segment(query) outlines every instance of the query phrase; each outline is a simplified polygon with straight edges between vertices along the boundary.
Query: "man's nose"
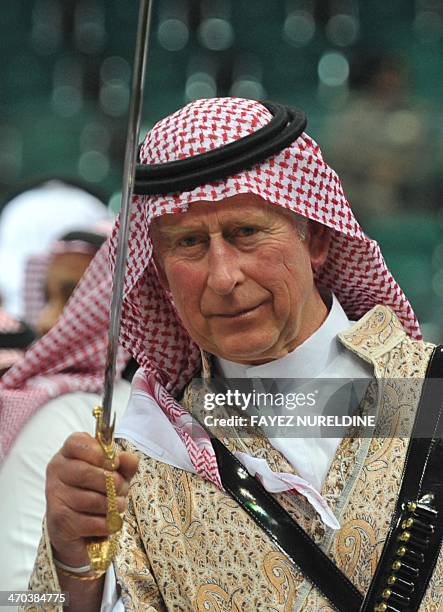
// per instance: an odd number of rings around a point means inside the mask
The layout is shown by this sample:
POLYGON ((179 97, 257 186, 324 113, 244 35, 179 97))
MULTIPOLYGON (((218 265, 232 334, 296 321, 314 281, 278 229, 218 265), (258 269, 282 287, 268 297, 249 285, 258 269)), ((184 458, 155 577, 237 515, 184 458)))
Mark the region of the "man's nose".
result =
POLYGON ((208 277, 207 284, 210 289, 219 295, 229 295, 237 285, 241 283, 244 279, 244 275, 241 269, 240 253, 220 235, 211 238, 208 256, 208 277))

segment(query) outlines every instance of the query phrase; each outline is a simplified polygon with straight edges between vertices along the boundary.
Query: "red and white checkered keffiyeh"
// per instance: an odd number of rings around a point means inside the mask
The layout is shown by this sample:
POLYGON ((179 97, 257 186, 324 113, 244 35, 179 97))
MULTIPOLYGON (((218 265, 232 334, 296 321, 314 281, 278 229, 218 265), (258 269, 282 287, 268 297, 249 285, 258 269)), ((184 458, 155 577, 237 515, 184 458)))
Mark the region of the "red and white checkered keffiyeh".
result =
MULTIPOLYGON (((68 392, 81 391, 101 393, 103 389, 104 372, 107 344, 107 334, 112 280, 109 263, 109 245, 107 241, 101 248, 91 263, 54 328, 29 349, 24 358, 3 376, 0 382, 0 460, 4 459, 19 432, 32 415, 44 404, 51 399, 68 392)), ((117 372, 120 374, 127 360, 126 355, 120 352, 118 357, 117 372)))
MULTIPOLYGON (((254 193, 271 204, 283 207, 325 225, 333 230, 329 256, 316 277, 317 283, 334 291, 350 320, 356 320, 375 305, 381 303, 391 307, 396 313, 412 338, 420 338, 419 326, 409 302, 387 268, 377 243, 365 235, 353 215, 336 174, 326 163, 317 144, 305 133, 289 147, 261 164, 234 176, 195 188, 191 191, 164 196, 138 196, 134 198, 130 227, 128 266, 124 287, 121 342, 142 367, 132 383, 155 398, 182 438, 196 471, 220 486, 215 456, 206 433, 191 425, 192 418, 173 398, 200 367, 200 352, 180 322, 171 297, 160 285, 152 258, 152 246, 149 231, 153 219, 164 214, 184 213, 191 202, 202 200, 216 202, 240 193, 254 193)), ((163 163, 195 155, 226 144, 255 131, 270 121, 271 113, 257 101, 234 98, 215 98, 195 101, 156 124, 146 137, 141 150, 141 164, 163 163)), ((115 261, 116 229, 111 241, 111 259, 115 261)))

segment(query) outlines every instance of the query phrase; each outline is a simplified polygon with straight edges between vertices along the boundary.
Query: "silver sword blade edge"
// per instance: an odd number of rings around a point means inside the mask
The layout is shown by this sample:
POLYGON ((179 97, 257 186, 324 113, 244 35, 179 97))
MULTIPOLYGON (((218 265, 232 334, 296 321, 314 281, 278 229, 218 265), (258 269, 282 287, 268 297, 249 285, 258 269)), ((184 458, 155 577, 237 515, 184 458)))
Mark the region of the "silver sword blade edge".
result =
POLYGON ((143 97, 150 29, 152 17, 152 10, 153 0, 141 0, 139 9, 138 24, 135 48, 131 95, 124 163, 120 220, 110 311, 110 317, 108 339, 108 346, 104 379, 103 412, 103 426, 109 430, 111 425, 112 401, 116 370, 116 362, 121 320, 122 302, 126 265, 131 204, 135 172, 137 149, 143 103, 143 97))

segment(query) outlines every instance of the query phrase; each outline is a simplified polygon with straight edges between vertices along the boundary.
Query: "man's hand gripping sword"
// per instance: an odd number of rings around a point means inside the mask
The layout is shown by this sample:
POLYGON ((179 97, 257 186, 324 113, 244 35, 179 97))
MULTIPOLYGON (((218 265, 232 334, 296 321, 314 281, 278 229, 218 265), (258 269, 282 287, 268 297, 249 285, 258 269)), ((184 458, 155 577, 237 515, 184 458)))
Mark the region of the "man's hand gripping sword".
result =
POLYGON ((117 546, 117 534, 121 530, 123 522, 117 508, 117 497, 114 479, 112 473, 116 468, 115 457, 116 459, 116 447, 113 435, 115 423, 115 415, 111 426, 106 425, 103 419, 103 409, 100 407, 94 407, 93 414, 96 420, 96 429, 95 436, 99 443, 103 451, 107 461, 106 466, 109 471, 105 471, 107 504, 106 525, 111 535, 107 538, 93 540, 86 545, 91 567, 96 572, 105 572, 115 556, 117 546))

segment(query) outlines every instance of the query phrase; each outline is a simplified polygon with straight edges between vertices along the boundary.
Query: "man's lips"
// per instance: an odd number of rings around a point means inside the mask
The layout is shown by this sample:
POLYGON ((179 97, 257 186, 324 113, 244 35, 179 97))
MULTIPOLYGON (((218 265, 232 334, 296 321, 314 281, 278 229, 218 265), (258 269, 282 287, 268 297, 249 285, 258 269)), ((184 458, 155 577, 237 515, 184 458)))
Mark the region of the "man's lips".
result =
POLYGON ((213 317, 229 319, 248 315, 248 314, 252 313, 262 306, 266 302, 261 302, 260 304, 231 312, 225 312, 215 313, 209 316, 213 317))

